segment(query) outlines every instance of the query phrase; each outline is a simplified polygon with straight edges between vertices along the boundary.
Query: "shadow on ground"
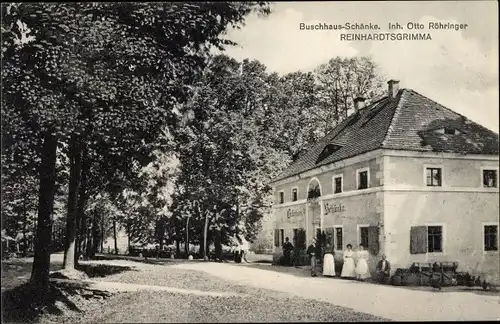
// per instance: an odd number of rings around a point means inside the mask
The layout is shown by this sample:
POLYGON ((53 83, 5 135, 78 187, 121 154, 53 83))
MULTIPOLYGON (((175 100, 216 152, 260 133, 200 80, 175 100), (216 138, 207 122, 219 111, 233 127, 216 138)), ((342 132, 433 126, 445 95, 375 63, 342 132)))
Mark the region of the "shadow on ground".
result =
MULTIPOLYGON (((21 284, 10 285, 8 289, 2 292, 2 323, 24 323, 36 321, 40 315, 45 314, 61 315, 68 311, 77 312, 81 312, 80 307, 75 302, 75 300, 82 304, 85 299, 94 298, 105 298, 111 295, 106 292, 85 289, 90 284, 75 279, 74 284, 50 283, 49 290, 46 296, 42 298, 36 298, 40 296, 39 292, 34 289, 28 281, 21 284)), ((103 277, 127 271, 139 271, 131 267, 125 266, 99 264, 78 264, 75 269, 84 272, 89 278, 103 277)), ((8 268, 12 271, 23 271, 29 279, 31 268, 31 264, 23 264, 20 270, 21 266, 15 265, 19 268, 8 268)), ((50 277, 67 279, 60 271, 51 273, 50 277)))
POLYGON ((30 323, 36 321, 39 316, 43 314, 50 314, 59 315, 63 314, 65 309, 73 311, 80 312, 80 310, 74 302, 70 300, 71 296, 80 294, 80 289, 76 287, 50 284, 49 291, 45 297, 41 299, 39 294, 28 282, 19 286, 2 292, 2 323, 30 323))
POLYGON ((139 271, 131 267, 125 266, 112 265, 100 264, 77 264, 76 269, 83 272, 90 278, 100 277, 104 277, 126 271, 139 271))

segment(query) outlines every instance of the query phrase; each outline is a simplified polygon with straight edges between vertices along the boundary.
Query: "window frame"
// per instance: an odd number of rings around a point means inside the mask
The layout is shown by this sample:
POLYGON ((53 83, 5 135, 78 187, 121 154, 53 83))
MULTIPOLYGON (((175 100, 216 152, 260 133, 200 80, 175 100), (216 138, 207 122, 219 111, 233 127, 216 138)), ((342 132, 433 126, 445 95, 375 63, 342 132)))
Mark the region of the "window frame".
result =
POLYGON ((332 177, 332 190, 333 194, 339 194, 344 192, 344 187, 343 189, 344 184, 343 177, 343 173, 339 174, 334 174, 332 177), (336 182, 334 181, 338 178, 342 179, 341 180, 341 185, 340 187, 341 191, 339 192, 335 192, 336 186, 336 182))
POLYGON ((499 253, 500 247, 500 239, 499 235, 500 233, 499 222, 483 222, 481 223, 482 231, 482 241, 481 239, 482 245, 482 249, 484 254, 486 254, 499 253), (485 250, 485 227, 487 226, 496 226, 497 228, 497 250, 485 250))
POLYGON ((446 227, 444 223, 427 223, 422 226, 426 226, 427 230, 427 250, 426 254, 429 255, 441 255, 445 254, 446 250, 446 227), (428 243, 429 245, 429 227, 441 227, 441 250, 443 251, 437 252, 429 252, 428 243))
MULTIPOLYGON (((372 225, 366 224, 358 224, 357 227, 357 246, 359 249, 359 245, 363 242, 361 242, 361 228, 368 228, 372 225)), ((368 250, 368 241, 365 247, 364 245, 364 249, 367 250, 368 250)))
POLYGON ((423 185, 428 188, 433 188, 437 187, 437 188, 446 186, 445 185, 444 166, 442 165, 436 165, 428 164, 424 164, 423 167, 423 185), (427 169, 440 169, 441 178, 440 181, 441 182, 439 186, 432 185, 428 185, 427 182, 427 169))
POLYGON ((284 190, 280 190, 279 192, 278 190, 278 204, 284 204, 285 202, 285 192, 284 190), (283 198, 281 201, 281 197, 283 197, 283 198), (283 196, 280 195, 282 194, 283 196))
POLYGON ((344 241, 344 230, 343 225, 335 225, 333 226, 334 230, 334 250, 337 251, 343 251, 344 241), (341 248, 339 249, 337 248, 338 244, 337 232, 337 228, 339 228, 341 229, 342 237, 341 248))
POLYGON ((492 189, 498 189, 499 187, 499 169, 500 168, 496 167, 483 166, 482 168, 481 166, 480 179, 480 186, 481 188, 492 189), (484 171, 495 171, 496 173, 496 186, 494 187, 490 187, 484 186, 484 171))
POLYGON ((362 168, 356 169, 356 190, 365 190, 370 188, 370 168, 368 167, 364 167, 362 168), (365 188, 359 188, 360 186, 360 181, 359 183, 360 177, 360 173, 367 171, 367 187, 365 188))
POLYGON ((299 195, 299 191, 298 187, 292 187, 291 190, 291 201, 294 202, 298 201, 299 199, 298 200, 299 195), (294 190, 296 190, 297 194, 297 196, 295 200, 294 199, 294 190))

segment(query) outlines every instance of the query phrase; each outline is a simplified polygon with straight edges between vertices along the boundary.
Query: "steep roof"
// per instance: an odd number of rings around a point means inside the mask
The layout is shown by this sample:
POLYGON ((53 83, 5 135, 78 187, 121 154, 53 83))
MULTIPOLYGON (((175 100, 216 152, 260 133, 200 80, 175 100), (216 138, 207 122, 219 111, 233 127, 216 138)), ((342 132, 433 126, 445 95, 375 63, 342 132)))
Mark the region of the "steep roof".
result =
POLYGON ((464 154, 476 154, 499 155, 499 135, 455 112, 410 89, 401 89, 393 100, 385 97, 351 115, 316 143, 312 144, 307 151, 294 162, 279 176, 273 180, 273 182, 287 178, 320 166, 328 164, 381 148, 400 150, 463 153, 464 154), (455 135, 442 134, 444 129, 454 129, 458 131, 455 135))

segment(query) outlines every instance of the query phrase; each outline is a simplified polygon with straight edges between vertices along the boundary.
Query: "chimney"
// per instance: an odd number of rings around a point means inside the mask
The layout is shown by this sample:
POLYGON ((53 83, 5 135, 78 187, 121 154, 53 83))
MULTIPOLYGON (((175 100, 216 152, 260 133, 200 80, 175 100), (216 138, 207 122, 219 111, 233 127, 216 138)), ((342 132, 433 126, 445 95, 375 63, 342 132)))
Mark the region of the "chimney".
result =
POLYGON ((359 111, 359 110, 364 108, 365 104, 365 98, 363 97, 356 97, 354 100, 354 106, 355 112, 359 111))
POLYGON ((391 80, 387 82, 388 84, 388 97, 391 99, 395 98, 397 96, 399 89, 399 81, 397 80, 391 80))

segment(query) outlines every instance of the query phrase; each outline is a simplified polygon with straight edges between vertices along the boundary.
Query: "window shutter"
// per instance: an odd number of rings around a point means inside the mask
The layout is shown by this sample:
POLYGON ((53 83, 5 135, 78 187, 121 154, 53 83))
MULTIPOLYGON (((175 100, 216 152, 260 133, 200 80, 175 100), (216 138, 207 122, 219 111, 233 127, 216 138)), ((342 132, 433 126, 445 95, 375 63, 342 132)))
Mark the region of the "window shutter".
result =
POLYGON ((372 226, 368 227, 368 249, 373 255, 377 255, 379 251, 379 228, 376 226, 372 226))
POLYGON ((419 254, 426 253, 427 251, 427 227, 425 226, 414 226, 416 227, 411 227, 410 238, 410 253, 413 254, 419 254))
POLYGON ((275 229, 274 232, 274 243, 275 247, 279 247, 280 234, 280 230, 279 229, 275 229))

